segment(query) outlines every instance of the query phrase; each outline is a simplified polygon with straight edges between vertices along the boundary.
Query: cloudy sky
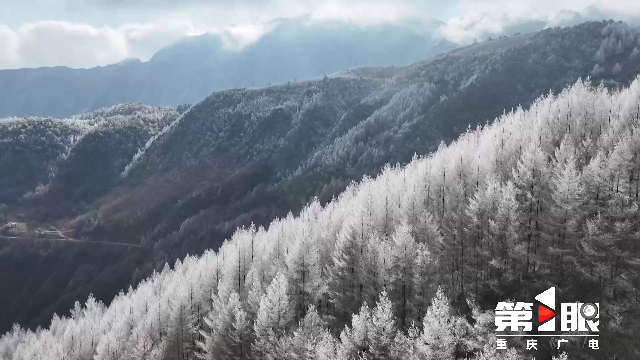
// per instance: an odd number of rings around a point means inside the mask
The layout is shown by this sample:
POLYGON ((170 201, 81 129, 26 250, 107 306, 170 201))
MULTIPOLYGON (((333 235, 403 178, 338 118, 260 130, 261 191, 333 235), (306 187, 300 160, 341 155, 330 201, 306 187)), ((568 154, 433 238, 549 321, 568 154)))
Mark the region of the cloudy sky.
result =
POLYGON ((183 37, 210 32, 223 34, 231 51, 236 51, 256 40, 270 29, 269 21, 278 18, 287 18, 305 15, 314 22, 335 21, 346 21, 365 26, 374 26, 384 23, 421 19, 436 18, 446 22, 437 34, 462 45, 477 38, 499 34, 507 27, 530 21, 541 21, 550 26, 564 23, 578 15, 584 18, 610 18, 626 20, 640 16, 640 0, 364 0, 0 0, 0 69, 62 65, 76 68, 110 64, 133 57, 146 61, 159 49, 183 37))

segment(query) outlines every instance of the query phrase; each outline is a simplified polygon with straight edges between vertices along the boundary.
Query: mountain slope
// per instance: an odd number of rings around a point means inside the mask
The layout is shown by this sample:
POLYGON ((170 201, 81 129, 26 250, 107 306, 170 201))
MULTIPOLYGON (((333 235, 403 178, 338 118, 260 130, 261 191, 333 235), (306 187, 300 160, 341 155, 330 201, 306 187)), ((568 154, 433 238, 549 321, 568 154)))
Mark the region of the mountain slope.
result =
MULTIPOLYGON (((133 284, 187 254, 200 254, 206 249, 216 249, 238 226, 267 225, 273 219, 291 211, 295 214, 316 195, 322 205, 343 191, 351 181, 360 180, 363 175, 376 175, 385 163, 408 163, 415 153, 424 154, 437 150, 442 141, 449 142, 461 133, 520 105, 528 107, 539 95, 557 91, 581 77, 592 76, 593 81, 614 88, 628 84, 639 72, 637 44, 638 31, 620 23, 595 22, 495 40, 466 47, 408 67, 352 69, 318 80, 254 89, 231 90, 215 93, 192 107, 147 143, 124 169, 124 177, 98 196, 91 192, 77 212, 64 213, 54 202, 46 202, 49 195, 46 191, 41 200, 21 203, 19 211, 38 215, 31 220, 64 229, 73 238, 139 244, 153 252, 131 275, 133 284)), ((101 279, 96 279, 88 288, 102 286, 101 279)), ((92 173, 78 168, 73 174, 92 173)))
POLYGON ((149 260, 149 252, 141 248, 55 239, 32 239, 45 231, 59 238, 64 236, 65 228, 38 228, 38 223, 33 220, 48 217, 72 216, 86 211, 89 203, 114 186, 125 167, 139 147, 143 146, 150 138, 178 116, 175 108, 153 108, 148 106, 128 104, 103 109, 69 119, 33 118, 0 120, 0 216, 0 220, 27 222, 24 227, 34 229, 17 239, 5 238, 4 229, 0 230, 0 286, 3 290, 0 300, 0 328, 8 327, 15 323, 38 325, 49 322, 54 313, 70 308, 76 300, 92 293, 100 299, 109 299, 129 282, 138 265, 149 260), (6 209, 11 209, 9 218, 5 219, 6 209))
POLYGON ((234 50, 223 35, 208 34, 184 40, 157 52, 148 62, 128 61, 118 64, 88 69, 71 69, 63 67, 10 70, 0 70, 0 116, 41 116, 68 117, 77 113, 122 103, 143 103, 156 106, 176 106, 180 104, 198 102, 215 91, 240 87, 260 86, 320 76, 356 66, 375 66, 406 65, 452 48, 452 44, 441 42, 437 44, 433 36, 437 23, 428 23, 372 26, 363 28, 347 24, 307 24, 306 18, 278 20, 266 25, 273 29, 256 42, 238 51, 234 50))
MULTIPOLYGON (((82 186, 95 186, 96 181, 107 182, 109 187, 133 156, 149 139, 178 116, 175 108, 155 108, 143 105, 128 104, 107 108, 61 120, 52 118, 12 118, 0 120, 0 171, 3 175, 0 179, 0 203, 16 204, 23 195, 35 189, 38 184, 56 187, 64 185, 71 191, 83 191, 82 186), (73 174, 74 171, 82 171, 82 174, 73 174)), ((85 196, 79 199, 71 196, 66 200, 73 202, 90 200, 92 196, 85 196)))
POLYGON ((587 349, 582 341, 562 345, 571 358, 638 357, 639 350, 634 337, 639 316, 636 310, 640 248, 638 185, 640 170, 640 76, 626 90, 613 92, 580 81, 557 96, 540 97, 526 110, 520 108, 502 116, 490 125, 470 131, 428 156, 416 158, 404 167, 387 167, 376 179, 364 178, 324 207, 314 200, 298 215, 275 220, 267 227, 240 229, 216 251, 207 251, 200 257, 190 256, 119 295, 107 309, 90 297, 85 307, 75 306, 72 317, 55 319, 50 329, 28 332, 17 328, 0 339, 0 355, 8 359, 55 358, 65 355, 71 359, 149 358, 189 358, 197 354, 205 359, 226 358, 312 358, 349 359, 358 356, 386 359, 419 358, 453 359, 545 357, 560 356, 554 344, 541 342, 534 352, 512 344, 508 352, 497 351, 493 312, 497 301, 529 299, 553 285, 561 302, 600 302, 600 350, 587 349))
POLYGON ((608 69, 592 77, 592 81, 605 81, 612 86, 628 83, 640 70, 632 54, 637 43, 630 44, 620 53, 608 53, 600 63, 594 55, 622 37, 635 34, 623 24, 586 23, 572 28, 560 28, 472 46, 393 72, 373 69, 353 70, 347 76, 302 84, 272 87, 262 90, 239 90, 215 94, 191 109, 173 129, 159 138, 131 165, 133 169, 119 191, 94 207, 102 220, 85 236, 104 240, 134 235, 162 248, 165 243, 177 245, 181 254, 201 252, 204 248, 217 246, 216 239, 227 236, 237 225, 264 224, 274 216, 281 216, 290 210, 297 211, 312 197, 318 195, 323 203, 338 194, 350 181, 374 174, 386 163, 407 163, 415 153, 422 154, 435 150, 441 141, 448 141, 467 128, 481 124, 508 109, 532 102, 536 97, 549 91, 555 92, 578 79, 590 76, 595 65, 611 69, 618 63, 626 70, 615 73, 608 69), (165 184, 172 191, 162 191, 154 199, 158 206, 140 200, 163 179, 171 178, 165 184), (291 97, 291 91, 309 93, 303 97, 291 97), (343 110, 334 110, 338 103, 343 110), (126 201, 134 205, 127 209, 126 201))

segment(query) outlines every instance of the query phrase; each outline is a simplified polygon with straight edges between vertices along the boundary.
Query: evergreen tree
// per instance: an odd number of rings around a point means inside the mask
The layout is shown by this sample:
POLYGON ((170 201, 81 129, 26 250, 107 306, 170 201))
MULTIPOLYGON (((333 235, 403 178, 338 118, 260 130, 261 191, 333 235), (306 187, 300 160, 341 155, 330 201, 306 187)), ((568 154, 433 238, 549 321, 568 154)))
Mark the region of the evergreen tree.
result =
POLYGON ((246 305, 246 310, 248 318, 255 322, 259 308, 261 299, 264 292, 264 286, 262 280, 263 274, 261 274, 262 268, 254 263, 247 275, 247 278, 245 283, 246 305))
POLYGON ((153 343, 151 337, 147 334, 143 334, 135 343, 131 352, 130 359, 133 360, 153 360, 160 359, 156 351, 154 354, 153 347, 153 343))
POLYGON ((294 309, 289 297, 289 288, 287 278, 279 272, 268 287, 260 302, 260 306, 254 328, 256 339, 252 349, 257 357, 263 359, 278 359, 283 357, 287 349, 282 349, 280 340, 285 335, 289 328, 293 319, 294 313, 294 309))
POLYGON ((183 289, 177 294, 178 296, 171 302, 170 317, 167 332, 167 346, 165 349, 165 356, 170 359, 191 359, 196 350, 197 329, 195 325, 197 320, 195 314, 189 304, 188 300, 189 292, 183 289))
POLYGON ((395 341, 396 333, 395 319, 393 314, 392 303, 389 299, 387 293, 383 291, 375 308, 371 311, 366 304, 362 306, 359 313, 353 315, 351 328, 346 326, 340 336, 341 342, 338 351, 340 358, 352 358, 387 359, 391 357, 395 341))
POLYGON ((231 346, 231 356, 228 358, 237 360, 249 358, 251 351, 251 345, 253 341, 253 332, 248 317, 238 296, 235 293, 230 297, 229 302, 232 306, 233 321, 229 330, 228 335, 231 346))
POLYGON ((369 348, 368 352, 371 359, 388 359, 391 355, 393 345, 395 340, 396 332, 396 327, 395 318, 393 310, 393 305, 386 292, 383 291, 378 302, 371 315, 368 334, 370 338, 369 342, 369 348))
POLYGON ((456 348, 458 344, 458 339, 456 339, 455 326, 456 319, 451 316, 451 310, 449 306, 447 297, 446 297, 442 288, 439 288, 428 309, 423 321, 423 331, 420 338, 419 350, 426 359, 439 359, 444 360, 451 359, 455 359, 456 348))
POLYGON ((410 324, 421 325, 427 309, 428 301, 435 293, 435 289, 433 286, 433 281, 436 276, 437 270, 436 265, 432 257, 425 244, 417 244, 415 258, 413 261, 414 272, 413 285, 413 293, 410 299, 410 324))
POLYGON ((318 348, 327 345, 322 343, 325 336, 330 336, 325 329, 325 324, 319 315, 315 308, 309 308, 303 320, 299 325, 298 329, 294 331, 293 336, 291 337, 289 346, 290 352, 288 355, 291 359, 316 359, 316 353, 325 351, 318 348))
POLYGON ((332 334, 327 331, 324 331, 322 337, 316 346, 315 357, 316 360, 328 360, 339 359, 338 355, 337 350, 338 345, 336 340, 332 334))
POLYGON ((521 206, 520 212, 523 216, 522 223, 526 230, 526 256, 525 273, 532 271, 536 271, 537 265, 540 260, 538 257, 539 253, 541 224, 540 219, 541 206, 544 201, 543 197, 547 192, 544 186, 548 181, 547 161, 538 141, 533 141, 526 147, 517 164, 517 168, 513 170, 513 175, 514 183, 518 191, 518 199, 521 206))
POLYGON ((358 302, 359 280, 355 270, 358 268, 358 259, 361 254, 360 245, 357 240, 357 236, 354 232, 349 220, 346 220, 342 231, 338 234, 338 238, 332 256, 333 263, 330 269, 329 290, 329 294, 335 311, 336 327, 340 328, 356 310, 358 306, 358 302))
POLYGON ((212 294, 212 309, 203 320, 207 330, 201 330, 201 334, 205 341, 198 344, 202 351, 202 358, 206 360, 213 359, 233 359, 238 358, 239 353, 248 352, 248 349, 243 349, 243 343, 247 341, 241 337, 246 326, 246 317, 241 307, 238 294, 232 291, 227 299, 222 298, 216 294, 212 294), (238 338, 233 338, 235 334, 238 338))
POLYGON ((392 346, 390 357, 392 359, 405 360, 418 360, 423 358, 423 355, 419 347, 421 331, 418 327, 412 325, 408 330, 406 336, 402 331, 398 331, 395 337, 394 343, 392 346))
POLYGON ((575 243, 579 235, 578 231, 579 229, 578 225, 582 218, 582 206, 585 201, 584 192, 580 174, 576 167, 574 155, 570 154, 563 158, 562 153, 563 146, 558 151, 556 155, 559 160, 556 166, 553 177, 551 198, 552 214, 550 222, 552 232, 549 236, 555 240, 552 246, 556 249, 556 266, 558 271, 560 284, 564 281, 565 273, 565 262, 571 258, 571 249, 575 248, 575 243))
POLYGON ((411 229, 405 220, 397 228, 392 238, 394 243, 392 263, 394 275, 394 282, 393 289, 395 293, 395 299, 398 305, 397 307, 400 329, 406 329, 410 324, 410 320, 409 322, 411 301, 413 295, 414 275, 414 261, 416 253, 417 245, 411 233, 411 229))
POLYGON ((353 315, 350 328, 347 324, 339 336, 341 341, 337 349, 338 357, 343 359, 360 358, 367 353, 370 345, 369 343, 370 337, 369 332, 370 330, 369 325, 371 321, 371 311, 367 305, 363 304, 358 313, 353 315))

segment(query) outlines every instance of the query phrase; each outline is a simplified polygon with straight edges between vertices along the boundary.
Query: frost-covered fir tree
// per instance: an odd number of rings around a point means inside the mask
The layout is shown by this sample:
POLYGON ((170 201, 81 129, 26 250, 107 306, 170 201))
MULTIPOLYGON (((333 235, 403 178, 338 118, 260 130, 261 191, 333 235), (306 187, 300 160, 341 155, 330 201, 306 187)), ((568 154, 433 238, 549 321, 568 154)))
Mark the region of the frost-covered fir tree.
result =
POLYGON ((250 346, 253 340, 250 322, 237 293, 232 292, 226 300, 213 295, 213 308, 205 318, 204 323, 207 330, 201 330, 204 341, 199 343, 202 353, 200 357, 205 360, 214 359, 242 359, 248 357, 251 351, 250 346))
POLYGON ((454 359, 457 345, 459 340, 456 337, 456 319, 451 315, 451 311, 448 302, 448 300, 441 287, 439 288, 428 309, 423 321, 423 332, 419 340, 420 351, 428 359, 440 359, 445 360, 450 359, 454 359))
POLYGON ((394 282, 393 287, 387 290, 393 291, 397 305, 397 312, 399 320, 399 325, 401 329, 409 328, 410 322, 411 310, 410 312, 411 301, 414 291, 414 277, 415 275, 414 262, 416 255, 417 245, 411 233, 411 230, 405 220, 397 228, 392 237, 393 241, 393 254, 392 263, 394 275, 394 282))
POLYGON ((330 269, 329 290, 331 299, 338 328, 348 320, 350 315, 354 313, 358 307, 358 295, 360 288, 360 278, 361 274, 357 273, 359 256, 361 255, 361 245, 358 239, 352 223, 347 220, 343 228, 339 234, 332 256, 332 265, 330 269))
POLYGON ((335 345, 323 343, 326 338, 330 338, 331 334, 327 331, 325 323, 314 308, 310 307, 307 311, 305 316, 300 323, 297 330, 295 330, 291 338, 284 340, 285 345, 288 349, 287 356, 293 359, 314 359, 321 353, 328 351, 333 353, 335 345), (328 345, 331 349, 327 349, 328 345))
POLYGON ((289 296, 289 288, 288 281, 283 273, 279 273, 273 280, 267 289, 260 302, 260 306, 254 326, 256 340, 251 348, 259 359, 279 359, 286 355, 286 349, 281 346, 281 340, 290 328, 294 315, 294 309, 289 296))
POLYGON ((352 358, 389 359, 392 353, 396 335, 396 330, 395 317, 393 313, 392 304, 388 297, 387 293, 383 291, 380 296, 380 300, 372 311, 366 304, 362 306, 360 312, 353 315, 351 327, 347 326, 340 335, 341 341, 338 351, 340 357, 348 359, 352 358))

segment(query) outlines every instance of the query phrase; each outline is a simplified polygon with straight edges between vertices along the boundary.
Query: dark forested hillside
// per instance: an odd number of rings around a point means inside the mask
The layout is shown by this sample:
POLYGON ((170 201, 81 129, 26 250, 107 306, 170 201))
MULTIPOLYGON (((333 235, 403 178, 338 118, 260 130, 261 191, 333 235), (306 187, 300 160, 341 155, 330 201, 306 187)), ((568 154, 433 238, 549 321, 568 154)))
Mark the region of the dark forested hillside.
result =
MULTIPOLYGON (((133 157, 125 167, 120 159, 106 162, 109 176, 97 175, 105 168, 86 154, 80 142, 71 148, 69 159, 59 166, 59 185, 43 183, 39 196, 22 200, 11 207, 10 214, 22 213, 38 224, 53 224, 74 238, 141 245, 151 253, 130 275, 133 283, 187 254, 201 254, 206 249, 216 249, 240 226, 266 226, 275 218, 291 211, 295 214, 316 195, 322 205, 339 194, 353 181, 358 181, 365 175, 376 175, 385 164, 408 163, 415 154, 426 154, 438 149, 442 141, 449 142, 462 133, 521 105, 526 108, 540 95, 558 91, 581 78, 612 88, 628 86, 640 70, 638 31, 622 23, 592 22, 568 28, 553 28, 537 33, 498 39, 459 49, 407 67, 354 69, 321 79, 253 89, 240 89, 217 92, 190 108, 147 141, 141 141, 136 156, 133 144, 122 153, 133 157)), ((95 279, 86 288, 101 287, 101 279, 95 279)), ((32 327, 38 323, 34 321, 22 323, 32 327)), ((89 148, 93 138, 85 136, 89 148)))
POLYGON ((68 119, 42 118, 12 118, 0 119, 0 203, 11 205, 17 204, 22 197, 31 197, 36 194, 30 193, 39 185, 43 192, 45 186, 54 188, 51 193, 65 192, 64 197, 69 202, 89 202, 96 194, 87 189, 100 187, 105 190, 112 186, 138 149, 163 128, 177 118, 178 114, 175 108, 156 108, 143 105, 128 104, 102 109, 94 112, 78 115, 68 119), (89 192, 86 194, 70 194, 74 192, 89 192))
MULTIPOLYGON (((239 228, 217 251, 209 250, 201 256, 187 256, 117 296, 108 307, 91 297, 83 305, 77 303, 68 317, 55 317, 50 327, 33 332, 16 327, 0 339, 0 356, 7 359, 308 359, 513 360, 526 358, 553 359, 636 359, 640 354, 637 341, 640 252, 639 193, 640 155, 640 80, 640 76, 626 89, 614 92, 579 81, 558 94, 539 97, 527 110, 518 108, 497 118, 494 123, 464 132, 458 139, 428 155, 415 158, 405 166, 387 166, 381 174, 352 185, 324 207, 315 199, 298 214, 276 219, 266 226, 239 228), (556 339, 539 340, 535 349, 525 349, 524 338, 509 338, 507 350, 496 349, 494 310, 498 301, 526 301, 553 285, 559 302, 599 302, 599 349, 593 349, 581 338, 572 338, 558 350, 556 339)), ((145 173, 145 154, 128 174, 132 179, 145 173)))
POLYGON ((48 220, 72 217, 85 213, 93 200, 112 188, 119 181, 121 173, 139 148, 179 115, 175 108, 157 108, 130 104, 103 109, 68 119, 32 118, 0 119, 0 221, 10 221, 27 222, 25 234, 7 234, 0 228, 0 286, 3 290, 0 299, 0 328, 8 328, 15 322, 30 326, 48 323, 55 312, 65 311, 78 299, 93 293, 100 299, 109 299, 122 288, 128 286, 138 265, 148 260, 149 251, 138 247, 68 241, 67 237, 74 237, 73 229, 61 227, 51 229, 43 224, 48 220), (34 237, 47 230, 57 239, 33 241, 34 237), (18 239, 8 239, 3 235, 16 235, 18 239))

